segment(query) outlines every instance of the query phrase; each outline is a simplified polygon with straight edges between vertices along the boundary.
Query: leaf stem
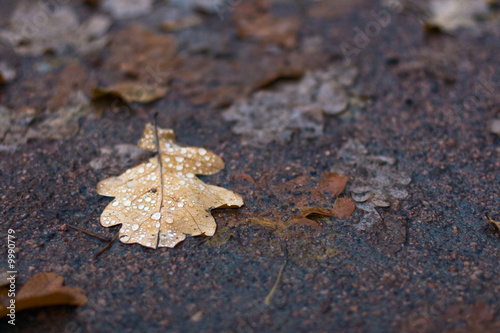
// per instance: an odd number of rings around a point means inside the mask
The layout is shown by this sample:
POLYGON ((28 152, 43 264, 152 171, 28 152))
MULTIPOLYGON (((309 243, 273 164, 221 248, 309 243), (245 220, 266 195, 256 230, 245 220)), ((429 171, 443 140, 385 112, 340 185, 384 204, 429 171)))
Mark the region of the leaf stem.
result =
POLYGON ((98 257, 112 246, 112 245, 116 240, 118 237, 119 233, 117 232, 114 237, 110 240, 108 242, 104 247, 103 246, 96 255, 96 259, 98 257))
MULTIPOLYGON (((160 180, 161 188, 161 192, 159 212, 161 215, 162 208, 163 208, 164 188, 163 170, 161 152, 158 130, 158 121, 157 123, 158 112, 156 112, 154 116, 155 139, 155 141, 157 149, 157 155, 159 166, 160 180)), ((158 247, 159 238, 158 236, 157 241, 157 245, 158 247)))
POLYGON ((69 227, 80 232, 97 239, 103 242, 109 242, 110 240, 110 239, 103 237, 99 235, 86 230, 78 227, 74 226, 68 224, 68 228, 69 227))

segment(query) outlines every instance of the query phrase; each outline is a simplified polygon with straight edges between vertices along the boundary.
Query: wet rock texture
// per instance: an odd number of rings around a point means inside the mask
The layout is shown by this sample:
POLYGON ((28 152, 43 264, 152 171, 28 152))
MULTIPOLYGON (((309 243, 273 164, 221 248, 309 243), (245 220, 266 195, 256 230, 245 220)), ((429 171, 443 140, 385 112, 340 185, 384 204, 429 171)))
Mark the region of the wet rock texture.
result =
MULTIPOLYGON (((15 230, 19 286, 41 271, 62 274, 67 285, 83 288, 89 300, 85 307, 58 306, 17 312, 15 328, 1 320, 1 332, 253 332, 257 331, 310 332, 500 332, 500 233, 483 217, 486 212, 497 222, 500 218, 500 140, 497 123, 500 116, 500 31, 494 11, 481 21, 466 17, 467 25, 451 23, 440 30, 422 26, 422 20, 439 25, 445 15, 431 21, 418 6, 396 1, 300 1, 291 3, 259 1, 251 10, 239 6, 239 1, 169 3, 144 1, 137 16, 121 6, 128 1, 64 1, 65 11, 71 10, 71 22, 57 21, 68 30, 57 43, 42 31, 34 31, 35 44, 0 42, 0 228, 6 239, 8 227, 15 230), (237 192, 244 197, 245 207, 215 211, 217 230, 212 238, 190 237, 173 249, 153 249, 117 243, 96 258, 104 243, 68 228, 71 224, 111 239, 121 227, 102 228, 98 218, 111 199, 97 195, 97 181, 120 174, 150 157, 132 148, 157 111, 160 127, 174 129, 179 144, 207 148, 225 159, 225 170, 211 177, 200 177, 204 182, 237 192), (274 232, 272 216, 257 224, 253 218, 264 211, 293 209, 293 192, 278 196, 279 185, 301 177, 319 179, 323 173, 336 171, 349 177, 343 197, 353 198, 358 208, 349 218, 313 217, 317 224, 296 226, 285 235, 274 232), (130 59, 108 59, 115 35, 136 23, 156 35, 178 40, 160 69, 148 61, 159 55, 137 51, 130 59), (128 103, 114 96, 111 100, 90 100, 92 88, 125 81, 145 83, 149 89, 166 88, 167 94, 150 104, 128 103), (331 68, 356 69, 348 88, 337 81, 321 90, 331 68), (271 111, 281 103, 288 117, 276 124, 279 131, 270 130, 277 118, 258 112, 271 111), (264 304, 285 259, 289 259, 269 305, 264 304), (182 18, 196 16, 198 20, 178 23, 170 10, 175 5, 182 18), (102 19, 100 29, 92 30, 87 24, 97 17, 102 19), (269 191, 259 185, 268 177, 276 187, 269 191), (390 21, 380 21, 382 9, 390 12, 390 21), (309 80, 313 80, 312 88, 297 92, 309 80), (260 131, 270 134, 261 141, 260 131), (291 198, 277 204, 279 197, 291 198)), ((22 29, 21 23, 8 27, 17 3, 0 0, 0 30, 22 29)), ((63 10, 50 7, 52 23, 63 10)), ((0 253, 7 253, 7 241, 0 242, 0 253)))

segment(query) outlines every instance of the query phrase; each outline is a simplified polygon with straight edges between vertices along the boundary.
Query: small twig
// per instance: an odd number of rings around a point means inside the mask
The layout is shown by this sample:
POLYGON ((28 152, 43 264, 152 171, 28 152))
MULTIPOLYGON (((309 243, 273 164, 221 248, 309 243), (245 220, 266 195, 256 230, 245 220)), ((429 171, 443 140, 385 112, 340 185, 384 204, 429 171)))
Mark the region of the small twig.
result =
POLYGON ((94 238, 98 239, 98 240, 103 242, 107 242, 107 243, 96 255, 96 257, 100 256, 103 252, 109 249, 117 238, 118 237, 118 233, 117 233, 110 239, 101 236, 88 231, 78 227, 70 225, 67 225, 71 228, 94 238))
POLYGON ((67 226, 82 233, 97 239, 103 242, 110 242, 110 239, 106 238, 94 233, 88 231, 78 227, 70 225, 67 226))
POLYGON ((491 219, 488 213, 485 213, 485 217, 486 217, 488 222, 494 227, 498 230, 500 231, 500 222, 498 221, 494 221, 496 220, 491 219))
POLYGON ((96 255, 96 259, 98 257, 107 250, 111 247, 118 237, 118 234, 120 233, 117 232, 114 237, 110 240, 108 242, 104 247, 103 246, 96 255))
POLYGON ((279 284, 282 278, 283 273, 288 261, 288 251, 285 243, 283 247, 284 254, 284 258, 283 263, 280 268, 277 278, 271 290, 265 299, 265 305, 268 306, 271 304, 271 300, 278 287, 279 284))
POLYGON ((287 259, 284 259, 283 263, 280 268, 277 278, 271 290, 265 299, 265 305, 268 306, 271 304, 271 300, 278 287, 280 280, 281 282, 282 275, 287 263, 287 259))

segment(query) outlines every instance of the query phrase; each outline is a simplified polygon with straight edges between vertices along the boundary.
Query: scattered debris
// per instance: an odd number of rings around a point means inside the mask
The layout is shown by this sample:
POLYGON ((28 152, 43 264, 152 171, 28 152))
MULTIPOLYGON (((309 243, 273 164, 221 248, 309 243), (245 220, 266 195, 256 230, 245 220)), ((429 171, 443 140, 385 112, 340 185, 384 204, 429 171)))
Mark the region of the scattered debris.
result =
POLYGON ((97 258, 99 256, 106 251, 111 248, 111 247, 118 237, 118 233, 117 233, 110 239, 103 237, 99 235, 86 230, 78 227, 76 226, 68 225, 70 228, 80 232, 96 239, 97 239, 102 242, 106 242, 106 245, 103 246, 96 255, 97 258))
POLYGON ((434 50, 423 48, 417 51, 417 57, 409 60, 403 60, 395 66, 395 72, 400 76, 406 78, 413 76, 421 77, 422 74, 441 79, 446 83, 452 84, 457 81, 457 69, 460 65, 460 51, 457 47, 448 45, 444 43, 439 50, 434 50))
POLYGON ((177 43, 175 38, 169 35, 160 35, 149 29, 138 25, 133 25, 116 32, 111 38, 110 48, 111 53, 104 64, 114 76, 114 83, 104 87, 97 87, 92 90, 92 98, 99 98, 109 96, 117 97, 127 102, 149 103, 162 97, 169 91, 168 84, 172 75, 172 70, 177 64, 175 57, 177 50, 177 43))
POLYGON ((190 12, 186 12, 174 7, 167 14, 160 26, 161 29, 165 31, 172 31, 179 30, 199 25, 203 22, 202 18, 198 15, 194 13, 190 12))
POLYGON ((25 134, 29 125, 34 119, 36 114, 36 110, 29 108, 25 108, 18 112, 6 108, 0 105, 0 136, 1 140, 0 151, 11 151, 15 150, 18 144, 22 144, 27 142, 25 134))
POLYGON ((216 229, 215 221, 209 212, 214 208, 239 207, 243 205, 242 196, 223 188, 205 184, 194 175, 210 175, 218 172, 224 168, 224 163, 220 157, 202 148, 192 147, 180 147, 175 142, 174 132, 169 129, 155 128, 152 124, 147 124, 143 136, 137 146, 146 151, 158 152, 158 156, 151 158, 146 162, 127 171, 121 175, 103 180, 97 186, 99 194, 115 198, 103 211, 100 221, 104 227, 122 224, 119 234, 120 241, 124 243, 139 243, 148 248, 173 247, 184 240, 187 234, 195 236, 200 235, 213 236, 216 229))
POLYGON ((200 11, 204 13, 211 14, 215 14, 220 10, 222 6, 231 6, 231 3, 227 4, 224 0, 172 0, 171 3, 176 6, 194 11, 200 11))
POLYGON ((109 48, 110 54, 105 63, 105 67, 112 73, 117 73, 122 75, 115 77, 115 82, 128 81, 134 81, 143 86, 156 88, 168 83, 172 74, 172 70, 177 63, 175 57, 177 50, 177 41, 173 36, 165 34, 159 34, 149 29, 139 25, 132 25, 120 30, 111 36, 111 40, 109 48))
POLYGON ((151 12, 153 8, 153 0, 104 0, 102 6, 105 10, 109 12, 115 19, 127 19, 142 16, 147 14, 151 12))
POLYGON ((8 64, 4 61, 0 61, 0 84, 5 84, 10 82, 14 80, 15 79, 17 74, 14 68, 13 68, 8 64))
POLYGON ((339 197, 343 192, 348 180, 345 176, 335 173, 326 172, 319 177, 302 172, 284 182, 282 173, 278 179, 273 173, 266 173, 256 182, 252 185, 248 184, 248 177, 241 175, 241 179, 250 186, 255 186, 254 197, 265 198, 265 202, 258 204, 259 212, 249 214, 247 219, 250 224, 259 226, 272 231, 276 235, 283 238, 291 237, 297 232, 297 228, 305 227, 317 231, 322 230, 325 223, 331 223, 326 217, 345 218, 349 217, 355 210, 355 203, 349 198, 339 197))
POLYGON ((297 17, 289 17, 283 18, 275 16, 269 12, 270 6, 268 1, 259 1, 255 2, 243 2, 234 7, 234 21, 238 36, 242 38, 251 38, 256 39, 266 44, 277 44, 287 48, 294 48, 297 44, 297 38, 300 22, 297 17))
MULTIPOLYGON (((210 103, 212 107, 227 107, 239 98, 244 97, 256 90, 266 86, 280 79, 298 79, 304 74, 304 61, 300 55, 277 51, 274 55, 263 52, 261 47, 254 45, 242 48, 230 56, 238 60, 227 60, 227 56, 222 58, 216 56, 208 60, 206 54, 198 54, 187 59, 184 63, 175 73, 176 81, 173 86, 187 96, 193 104, 198 105, 210 103)), ((221 45, 218 41, 214 46, 221 45)))
POLYGON ((350 11, 355 10, 361 5, 362 5, 361 0, 337 0, 335 1, 321 0, 319 1, 314 1, 312 6, 308 10, 308 15, 315 19, 332 19, 344 16, 350 11))
POLYGON ((319 138, 323 133, 324 115, 338 115, 347 110, 353 97, 350 89, 354 85, 358 73, 355 67, 334 66, 326 70, 320 70, 313 72, 309 72, 296 84, 283 85, 275 91, 259 91, 249 98, 236 103, 223 113, 223 120, 236 122, 232 129, 233 133, 242 135, 242 144, 259 145, 265 145, 274 140, 284 144, 291 139, 292 133, 297 132, 304 138, 319 138))
MULTIPOLYGON (((327 261, 341 253, 336 247, 335 221, 327 217, 347 218, 355 211, 355 205, 350 198, 340 197, 348 181, 347 177, 334 173, 327 172, 317 176, 312 169, 305 171, 300 167, 296 168, 292 166, 284 167, 277 166, 281 170, 287 170, 286 173, 267 172, 255 182, 249 175, 242 174, 236 175, 236 179, 240 179, 255 199, 259 198, 258 202, 252 205, 257 208, 258 213, 253 213, 246 209, 238 210, 238 229, 255 228, 260 229, 262 233, 251 232, 257 237, 250 241, 249 246, 254 246, 260 255, 269 256, 275 256, 283 251, 286 261, 290 261, 304 268, 315 267, 321 262, 327 261), (245 213, 247 223, 241 225, 241 220, 245 218, 245 213)), ((265 304, 270 305, 274 293, 281 278, 280 273, 271 292, 266 297, 265 304)))
POLYGON ((60 139, 66 139, 75 136, 79 129, 79 119, 92 113, 89 100, 82 92, 78 92, 73 95, 73 102, 70 106, 61 108, 52 113, 49 114, 38 123, 32 126, 30 126, 26 134, 27 139, 39 138, 60 139))
POLYGON ((104 147, 100 149, 100 156, 90 161, 90 165, 95 171, 109 168, 113 169, 122 168, 147 157, 147 152, 146 152, 135 145, 129 144, 120 144, 113 147, 104 147))
POLYGON ((495 119, 490 123, 489 130, 490 132, 494 134, 495 134, 500 137, 500 119, 495 119))
POLYGON ((88 98, 82 92, 78 92, 73 95, 71 105, 67 107, 63 107, 52 112, 48 110, 41 116, 35 109, 27 107, 17 111, 11 110, 0 106, 0 151, 12 151, 16 149, 18 145, 24 144, 31 139, 67 139, 76 135, 79 129, 79 119, 92 113, 88 98))
MULTIPOLYGON (((301 176, 279 185, 272 187, 272 191, 278 199, 281 197, 284 202, 293 202, 295 214, 288 219, 284 218, 279 219, 285 221, 286 226, 283 230, 290 225, 301 224, 312 226, 319 223, 310 217, 314 215, 319 215, 340 218, 345 218, 350 216, 355 210, 355 206, 351 199, 339 197, 347 184, 348 178, 342 175, 327 172, 322 174, 317 184, 312 178, 301 176)), ((280 214, 274 213, 274 217, 278 217, 280 214)))
POLYGON ((217 246, 225 244, 234 236, 229 227, 226 226, 217 230, 215 234, 211 237, 207 237, 203 242, 205 244, 209 246, 217 246))
POLYGON ((360 222, 355 226, 362 231, 381 221, 382 219, 379 213, 377 212, 376 207, 385 208, 398 206, 400 200, 406 198, 408 194, 404 187, 411 182, 411 178, 405 173, 397 170, 395 166, 396 161, 393 157, 371 155, 363 144, 356 139, 349 139, 340 149, 338 155, 343 161, 336 165, 333 170, 349 176, 351 180, 348 190, 356 204, 357 208, 365 212, 360 222))
POLYGON ((111 20, 105 16, 99 15, 94 15, 84 22, 80 23, 76 14, 70 7, 62 6, 55 6, 51 8, 41 0, 36 2, 21 2, 11 17, 9 28, 0 31, 0 38, 10 42, 16 52, 21 55, 34 56, 41 55, 45 53, 54 53, 61 54, 66 52, 68 46, 72 47, 75 51, 82 54, 86 54, 101 48, 108 42, 104 35, 111 25, 111 20), (36 20, 33 19, 42 17, 42 19, 36 20))
MULTIPOLYGON (((46 84, 31 84, 27 87, 38 92, 40 96, 46 96, 46 102, 43 106, 49 109, 53 110, 69 106, 75 103, 74 91, 89 92, 93 84, 89 79, 89 73, 83 65, 77 62, 70 62, 63 67, 61 71, 56 71, 48 73, 39 79, 46 84), (50 85, 54 89, 47 89, 46 85, 50 85)), ((82 93, 81 99, 85 98, 82 93)))
MULTIPOLYGON (((232 53, 230 47, 231 41, 231 37, 227 35, 221 36, 221 35, 210 31, 198 29, 191 30, 184 30, 176 34, 176 37, 179 44, 179 49, 183 50, 184 54, 191 56, 202 55, 205 57, 208 55, 215 57, 215 58, 228 55, 232 53)), ((205 59, 205 63, 209 63, 206 58, 205 59)), ((189 66, 189 60, 185 65, 189 66)), ((227 58, 226 63, 229 61, 227 58)), ((214 59, 217 63, 217 59, 214 59)))
MULTIPOLYGON (((84 291, 80 288, 63 286, 64 278, 56 273, 41 273, 34 276, 25 284, 18 291, 15 296, 15 312, 32 308, 59 305, 65 305, 82 306, 87 303, 87 298, 84 291)), ((7 296, 8 288, 5 286, 1 288, 0 297, 0 318, 9 314, 9 310, 5 304, 8 304, 9 300, 7 296)))
POLYGON ((424 21, 426 29, 442 31, 452 33, 460 28, 468 28, 477 26, 480 21, 485 21, 491 18, 498 20, 500 16, 492 12, 493 2, 490 4, 484 0, 432 0, 429 4, 430 17, 424 21))

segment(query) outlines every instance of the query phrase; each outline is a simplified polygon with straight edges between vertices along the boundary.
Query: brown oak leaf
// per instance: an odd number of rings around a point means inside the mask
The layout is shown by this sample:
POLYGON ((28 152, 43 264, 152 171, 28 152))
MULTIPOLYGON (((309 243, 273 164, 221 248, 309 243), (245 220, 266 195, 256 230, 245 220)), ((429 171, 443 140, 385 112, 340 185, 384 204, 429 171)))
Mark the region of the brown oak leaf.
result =
POLYGON ((173 130, 156 128, 151 124, 147 124, 138 146, 143 150, 157 152, 158 155, 116 177, 112 177, 99 182, 97 186, 99 194, 115 198, 104 210, 100 219, 102 225, 106 227, 122 224, 119 234, 120 241, 124 243, 138 243, 148 248, 173 247, 185 239, 186 235, 198 235, 213 236, 216 229, 216 223, 210 212, 213 208, 239 207, 243 205, 243 198, 238 194, 223 188, 206 184, 194 175, 210 175, 218 172, 224 168, 224 163, 221 158, 204 148, 192 147, 182 147, 176 144, 173 130))
POLYGON ((125 82, 114 84, 105 88, 97 87, 93 90, 91 94, 94 99, 100 98, 108 96, 114 97, 118 97, 129 103, 134 102, 145 103, 149 103, 163 97, 168 92, 168 88, 163 86, 157 85, 150 86, 133 81, 131 82, 125 82))
MULTIPOLYGON (((81 288, 63 286, 64 278, 56 273, 40 273, 31 278, 27 283, 22 286, 15 296, 15 310, 18 311, 31 308, 58 305, 72 305, 81 306, 87 304, 87 298, 84 292, 81 288)), ((7 316, 10 312, 8 308, 11 299, 8 295, 8 285, 0 289, 0 317, 7 316)))

